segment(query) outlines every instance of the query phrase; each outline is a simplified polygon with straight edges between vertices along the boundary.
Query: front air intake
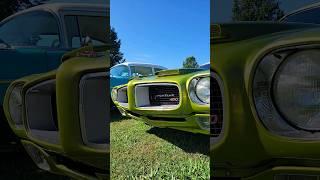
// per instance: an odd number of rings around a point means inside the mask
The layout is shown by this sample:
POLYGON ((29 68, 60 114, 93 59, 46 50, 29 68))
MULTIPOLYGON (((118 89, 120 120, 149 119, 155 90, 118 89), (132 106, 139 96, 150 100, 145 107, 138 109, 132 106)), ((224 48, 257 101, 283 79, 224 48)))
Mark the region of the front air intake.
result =
POLYGON ((26 116, 27 126, 29 133, 33 138, 55 144, 59 143, 58 123, 57 119, 56 96, 56 85, 55 80, 48 80, 34 86, 28 89, 26 93, 25 98, 26 116))
POLYGON ((217 75, 212 73, 211 78, 211 92, 210 103, 211 101, 210 110, 211 117, 210 124, 210 134, 215 138, 219 137, 222 133, 223 129, 223 122, 224 118, 223 113, 223 102, 222 89, 222 85, 221 81, 217 75))
POLYGON ((79 87, 80 91, 80 103, 79 107, 81 128, 82 136, 84 143, 89 146, 96 148, 105 148, 109 142, 109 126, 110 100, 109 84, 109 79, 106 72, 99 73, 93 73, 85 75, 81 78, 79 87))
POLYGON ((128 107, 128 98, 127 91, 127 87, 125 86, 126 87, 119 88, 117 91, 117 100, 121 106, 126 107, 128 107))
POLYGON ((180 92, 178 87, 176 84, 168 83, 156 83, 152 84, 141 84, 136 86, 135 89, 135 99, 136 107, 147 110, 165 110, 176 109, 180 103, 180 92))

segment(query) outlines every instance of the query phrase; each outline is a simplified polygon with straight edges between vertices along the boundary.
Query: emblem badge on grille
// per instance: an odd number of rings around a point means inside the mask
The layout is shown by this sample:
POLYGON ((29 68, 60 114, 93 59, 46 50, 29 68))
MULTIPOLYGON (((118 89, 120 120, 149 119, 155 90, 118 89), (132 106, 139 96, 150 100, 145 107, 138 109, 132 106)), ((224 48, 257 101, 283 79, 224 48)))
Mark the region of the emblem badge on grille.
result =
POLYGON ((169 97, 173 97, 176 95, 174 94, 158 94, 160 95, 155 95, 155 98, 160 98, 169 97))
POLYGON ((179 98, 170 98, 169 100, 174 102, 178 102, 179 100, 179 98))

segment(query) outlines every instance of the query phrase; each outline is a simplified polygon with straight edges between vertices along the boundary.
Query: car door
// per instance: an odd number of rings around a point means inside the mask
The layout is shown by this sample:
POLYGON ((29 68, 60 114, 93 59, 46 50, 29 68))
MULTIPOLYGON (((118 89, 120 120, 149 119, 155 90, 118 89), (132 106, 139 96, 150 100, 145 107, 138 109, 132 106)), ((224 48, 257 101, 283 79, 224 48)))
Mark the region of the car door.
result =
MULTIPOLYGON (((59 28, 57 20, 52 14, 46 11, 42 11, 38 10, 38 11, 29 12, 13 16, 1 23, 0 28, 0 103, 2 103, 5 91, 11 81, 27 75, 45 72, 49 69, 53 69, 58 67, 58 63, 48 64, 48 49, 59 48, 61 44, 59 28)), ((64 52, 61 51, 53 56, 49 56, 52 58, 59 59, 64 52)))

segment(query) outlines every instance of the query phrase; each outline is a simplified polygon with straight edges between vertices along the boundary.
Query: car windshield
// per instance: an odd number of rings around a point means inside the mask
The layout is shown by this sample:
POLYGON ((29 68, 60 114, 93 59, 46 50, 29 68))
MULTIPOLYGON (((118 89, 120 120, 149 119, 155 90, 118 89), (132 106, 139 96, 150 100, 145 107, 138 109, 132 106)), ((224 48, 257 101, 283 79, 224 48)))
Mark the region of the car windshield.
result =
POLYGON ((131 74, 131 76, 152 76, 153 74, 152 67, 140 66, 130 66, 131 74))
POLYGON ((285 22, 302 23, 319 24, 320 24, 320 8, 312 8, 314 9, 310 9, 295 13, 291 15, 289 15, 283 19, 282 18, 281 22, 285 22))
POLYGON ((209 63, 207 64, 202 65, 198 68, 203 69, 209 70, 210 68, 210 64, 209 63))

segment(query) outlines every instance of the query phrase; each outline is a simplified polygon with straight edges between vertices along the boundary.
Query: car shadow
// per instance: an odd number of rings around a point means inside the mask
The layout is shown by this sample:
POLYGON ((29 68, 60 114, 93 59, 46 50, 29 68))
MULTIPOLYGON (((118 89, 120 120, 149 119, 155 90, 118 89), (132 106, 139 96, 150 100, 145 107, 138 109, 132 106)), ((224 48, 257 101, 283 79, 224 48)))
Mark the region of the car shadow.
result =
POLYGON ((131 118, 123 117, 117 109, 114 110, 112 110, 110 111, 111 115, 110 119, 111 117, 110 121, 111 120, 110 122, 120 122, 124 120, 130 119, 131 118))
POLYGON ((191 153, 199 153, 205 155, 209 155, 210 147, 210 138, 208 135, 198 134, 191 133, 173 129, 152 127, 152 128, 147 131, 147 133, 155 135, 158 137, 163 139, 180 148, 186 152, 191 153))

